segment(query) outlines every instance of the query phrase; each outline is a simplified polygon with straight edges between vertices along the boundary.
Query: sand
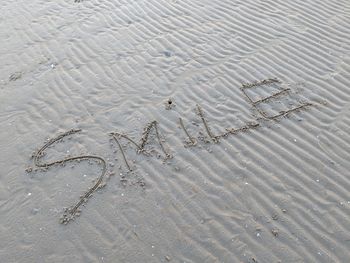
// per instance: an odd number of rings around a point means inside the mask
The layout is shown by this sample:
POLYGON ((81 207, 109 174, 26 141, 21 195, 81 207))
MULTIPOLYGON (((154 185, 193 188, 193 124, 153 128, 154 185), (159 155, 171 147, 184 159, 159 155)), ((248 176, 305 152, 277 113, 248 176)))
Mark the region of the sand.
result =
POLYGON ((75 4, 73 0, 42 1, 1 1, 0 32, 0 169, 0 262, 275 262, 349 262, 350 246, 350 2, 346 0, 302 1, 166 0, 86 0, 75 4), (31 158, 44 144, 71 129, 82 129, 79 133, 67 136, 47 149, 40 161, 48 163, 83 154, 100 156, 107 166, 102 182, 96 181, 101 176, 102 164, 90 159, 53 165, 46 170, 39 169, 31 158), (122 133, 139 143, 144 127, 152 121, 157 121, 159 140, 153 127, 143 152, 124 137, 118 137, 126 159, 133 171, 129 171, 118 144, 109 133, 122 133), (80 208, 82 213, 66 224, 59 223, 65 208, 74 206, 93 184, 106 187, 97 189, 80 208), (313 104, 275 118, 270 117, 308 103, 313 104), (276 78, 279 83, 248 85, 256 82, 276 78), (158 141, 172 158, 167 158, 158 141), (277 97, 263 99, 281 91, 277 97), (216 138, 230 129, 227 136, 216 138), (198 106, 202 109, 202 118, 198 113, 198 106))

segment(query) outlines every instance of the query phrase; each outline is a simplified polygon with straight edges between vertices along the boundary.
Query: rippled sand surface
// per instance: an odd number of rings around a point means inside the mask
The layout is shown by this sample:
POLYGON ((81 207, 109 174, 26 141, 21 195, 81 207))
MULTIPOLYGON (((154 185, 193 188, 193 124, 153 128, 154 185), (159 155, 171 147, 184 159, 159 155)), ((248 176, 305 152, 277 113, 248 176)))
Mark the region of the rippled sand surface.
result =
POLYGON ((0 2, 0 171, 0 262, 267 262, 349 262, 350 253, 350 2, 346 0, 303 1, 169 0, 86 0, 75 4, 73 0, 42 1, 9 0, 0 2), (93 155, 103 159, 107 165, 105 175, 101 159, 85 159, 66 162, 38 170, 32 158, 45 143, 72 129, 82 129, 52 144, 39 159, 43 164, 81 155, 93 155), (65 225, 59 222, 66 208, 74 206, 89 189, 95 190, 79 208, 82 212, 65 225), (145 126, 148 141, 138 149, 126 136, 140 146, 145 126), (122 134, 126 137, 112 137, 111 132, 122 134), (256 81, 278 79, 273 83, 256 81), (147 130, 147 123, 158 122, 147 130), (216 137, 226 132, 228 136, 216 137))

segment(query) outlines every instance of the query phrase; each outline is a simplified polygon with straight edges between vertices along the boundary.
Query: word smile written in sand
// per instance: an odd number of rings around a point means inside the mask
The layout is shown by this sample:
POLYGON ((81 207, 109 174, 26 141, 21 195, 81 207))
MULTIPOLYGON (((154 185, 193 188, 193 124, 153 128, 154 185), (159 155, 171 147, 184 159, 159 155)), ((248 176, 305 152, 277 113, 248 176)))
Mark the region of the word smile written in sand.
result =
MULTIPOLYGON (((282 88, 278 85, 282 82, 276 79, 267 79, 261 81, 242 85, 241 90, 246 99, 260 116, 255 122, 246 124, 239 128, 230 128, 221 134, 214 134, 211 130, 202 108, 197 103, 196 107, 197 113, 202 123, 207 135, 196 138, 189 132, 182 118, 179 118, 179 124, 186 136, 185 147, 192 147, 196 146, 199 140, 209 143, 219 143, 220 139, 242 132, 258 128, 265 121, 277 120, 282 117, 289 115, 291 113, 312 105, 309 103, 302 103, 291 108, 279 111, 273 114, 264 112, 262 105, 267 103, 282 96, 286 96, 290 89, 286 88, 282 88), (267 87, 274 86, 275 90, 272 94, 263 96, 256 99, 252 90, 262 88, 269 92, 267 87)), ((42 162, 41 160, 47 149, 54 144, 61 141, 66 137, 77 133, 81 131, 80 129, 73 129, 61 134, 45 143, 40 149, 33 154, 33 162, 36 169, 45 171, 51 167, 60 165, 64 166, 67 163, 74 162, 87 161, 90 163, 95 162, 102 167, 101 173, 92 187, 88 189, 74 205, 65 209, 63 215, 60 219, 61 223, 66 224, 81 214, 80 208, 93 194, 98 189, 106 185, 104 181, 107 170, 106 162, 101 156, 89 155, 70 156, 60 160, 49 162, 42 162)), ((164 161, 172 157, 165 146, 161 138, 158 121, 152 121, 145 126, 140 140, 136 141, 127 135, 119 132, 113 132, 109 134, 112 140, 114 140, 126 167, 128 172, 132 172, 133 168, 130 164, 121 144, 121 140, 125 140, 135 146, 138 154, 143 154, 147 156, 152 156, 152 151, 147 148, 151 136, 155 137, 164 156, 164 161)), ((139 179, 136 183, 142 187, 146 186, 143 180, 139 179)), ((167 108, 170 109, 173 103, 170 99, 167 103, 167 108)), ((123 174, 121 180, 124 184, 127 180, 123 174)), ((30 173, 33 169, 30 167, 25 170, 30 173)))

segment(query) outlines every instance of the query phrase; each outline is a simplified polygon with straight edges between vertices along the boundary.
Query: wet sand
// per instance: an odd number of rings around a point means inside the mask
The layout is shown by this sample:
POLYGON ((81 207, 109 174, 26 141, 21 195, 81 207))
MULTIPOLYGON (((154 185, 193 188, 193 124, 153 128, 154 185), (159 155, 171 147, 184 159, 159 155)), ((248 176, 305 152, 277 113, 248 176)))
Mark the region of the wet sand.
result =
POLYGON ((0 262, 291 262, 348 262, 350 255, 350 30, 350 3, 346 1, 241 1, 217 0, 83 1, 75 4, 74 0, 42 1, 9 1, 1 3, 0 32, 0 148, 0 262), (72 129, 82 129, 55 142, 49 141, 72 129), (71 210, 81 199, 86 198, 70 218, 71 210), (78 160, 59 161, 76 156, 91 156, 78 160), (53 144, 42 153, 39 149, 49 142, 53 144), (61 220, 65 210, 70 220, 61 220))

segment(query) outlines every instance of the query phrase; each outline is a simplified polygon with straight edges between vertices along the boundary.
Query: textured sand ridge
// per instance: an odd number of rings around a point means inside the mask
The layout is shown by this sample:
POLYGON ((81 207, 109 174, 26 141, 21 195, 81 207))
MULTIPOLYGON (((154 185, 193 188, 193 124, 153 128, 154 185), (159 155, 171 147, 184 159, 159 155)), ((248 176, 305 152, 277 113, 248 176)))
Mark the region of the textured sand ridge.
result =
POLYGON ((350 2, 346 0, 305 1, 165 0, 132 1, 122 0, 87 0, 76 3, 72 0, 44 1, 9 0, 0 2, 0 149, 0 262, 349 262, 350 251, 350 2), (30 156, 52 139, 72 129, 82 129, 81 133, 69 135, 45 150, 42 164, 82 155, 97 156, 106 162, 106 176, 99 181, 102 165, 91 160, 68 162, 36 171, 30 156), (65 208, 73 206, 88 189, 93 189, 92 197, 81 208, 81 215, 65 225, 58 224, 65 208), (158 137, 153 125, 143 150, 142 146, 143 130, 151 121, 157 121, 158 137), (260 85, 248 85, 258 81, 277 78, 279 82, 260 85), (309 103, 313 105, 285 114, 289 110, 309 103), (120 134, 135 140, 136 145, 120 134), (228 136, 216 138, 226 132, 228 136))

